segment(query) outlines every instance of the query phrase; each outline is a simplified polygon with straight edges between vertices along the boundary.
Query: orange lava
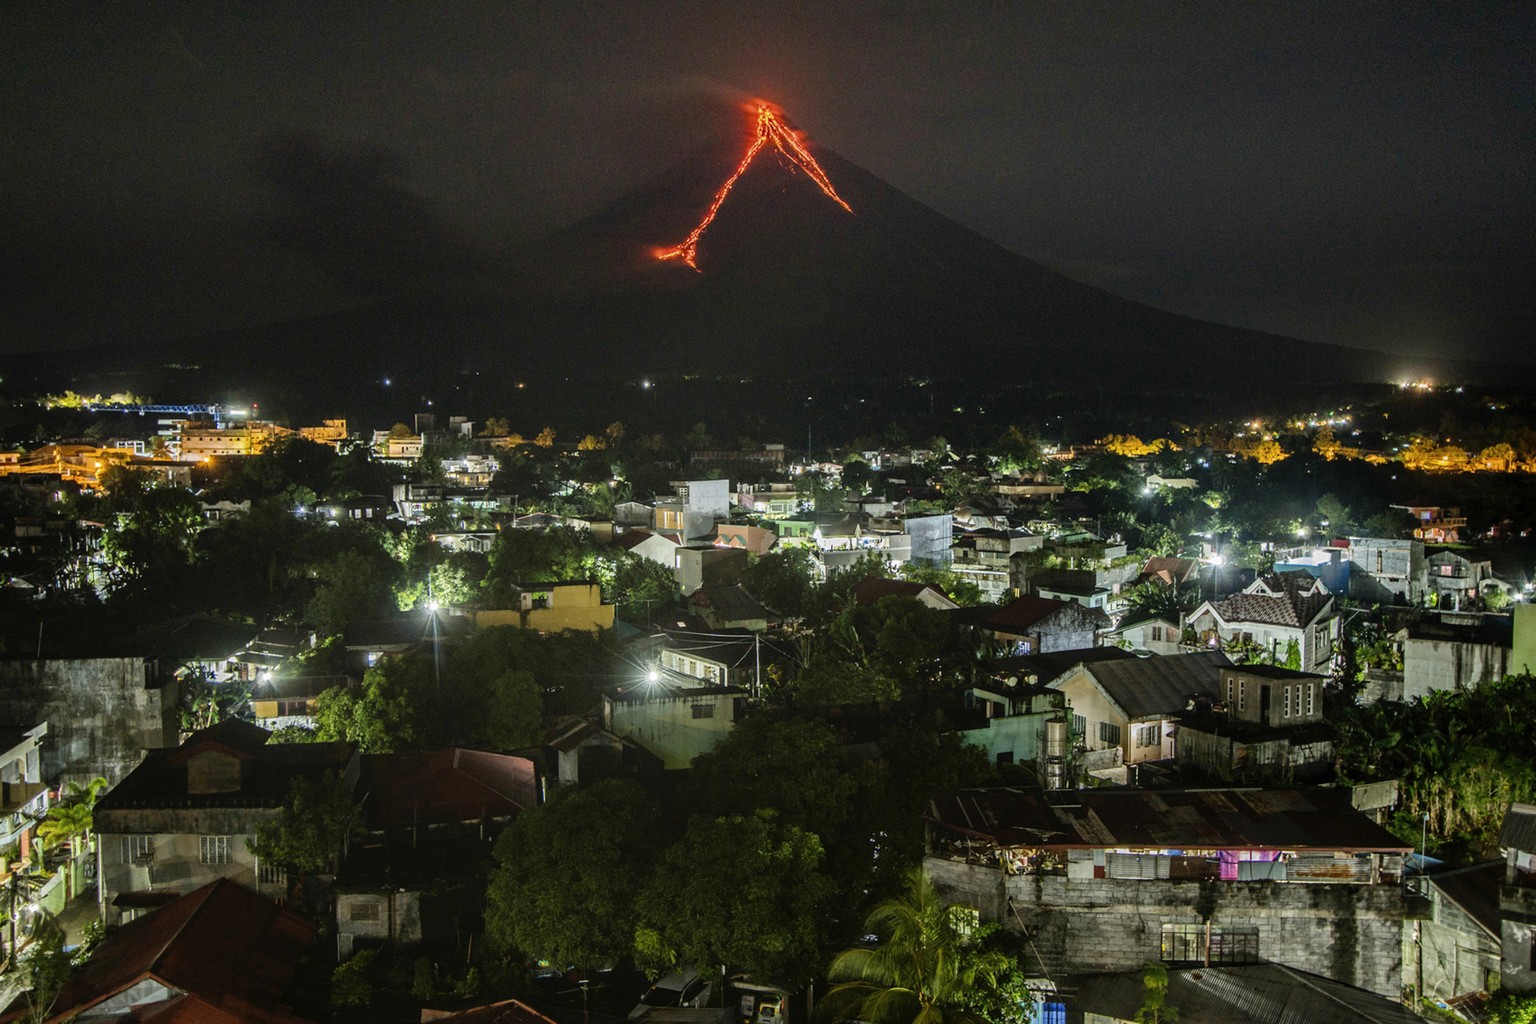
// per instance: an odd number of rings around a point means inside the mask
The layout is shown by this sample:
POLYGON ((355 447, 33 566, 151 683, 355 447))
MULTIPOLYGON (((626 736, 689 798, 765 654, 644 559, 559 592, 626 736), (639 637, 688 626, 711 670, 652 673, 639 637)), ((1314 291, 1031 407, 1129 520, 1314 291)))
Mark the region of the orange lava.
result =
POLYGON ((697 246, 700 238, 715 218, 734 185, 760 151, 770 143, 811 178, 823 192, 845 210, 851 213, 851 208, 837 193, 824 171, 797 137, 774 113, 766 103, 757 106, 757 123, 755 137, 736 169, 722 185, 699 223, 682 243, 673 248, 656 251, 657 258, 664 260, 681 258, 687 265, 697 271, 697 246))

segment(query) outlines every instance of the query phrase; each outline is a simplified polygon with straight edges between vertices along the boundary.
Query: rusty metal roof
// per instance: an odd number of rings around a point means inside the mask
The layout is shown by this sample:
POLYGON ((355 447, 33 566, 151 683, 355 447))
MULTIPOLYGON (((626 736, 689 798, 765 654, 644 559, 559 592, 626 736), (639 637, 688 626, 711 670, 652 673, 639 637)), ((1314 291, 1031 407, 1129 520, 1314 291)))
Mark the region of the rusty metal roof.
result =
POLYGON ((999 846, 1040 848, 1321 850, 1339 852, 1408 853, 1412 848, 1355 809, 1347 788, 1155 790, 1093 789, 1047 793, 1039 790, 996 788, 944 794, 931 802, 924 819, 943 828, 989 840, 999 846))

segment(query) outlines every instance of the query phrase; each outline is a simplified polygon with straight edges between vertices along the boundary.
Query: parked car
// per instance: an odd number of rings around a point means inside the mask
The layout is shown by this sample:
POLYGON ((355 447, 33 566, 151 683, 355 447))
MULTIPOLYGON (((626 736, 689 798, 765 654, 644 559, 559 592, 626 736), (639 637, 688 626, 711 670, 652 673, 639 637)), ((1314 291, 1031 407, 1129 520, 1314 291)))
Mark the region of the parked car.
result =
POLYGON ((692 968, 668 974, 658 979, 642 996, 639 1002, 629 1015, 630 1019, 640 1018, 653 1008, 662 1007, 701 1007, 706 1005, 713 989, 713 982, 692 968))

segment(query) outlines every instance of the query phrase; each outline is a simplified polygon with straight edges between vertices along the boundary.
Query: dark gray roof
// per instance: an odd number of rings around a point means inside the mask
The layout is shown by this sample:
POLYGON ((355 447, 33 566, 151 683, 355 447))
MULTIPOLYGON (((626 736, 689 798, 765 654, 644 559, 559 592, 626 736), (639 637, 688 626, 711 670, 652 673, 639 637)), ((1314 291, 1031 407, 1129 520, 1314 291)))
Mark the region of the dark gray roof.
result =
POLYGON ((1236 788, 1185 790, 1102 788, 1049 793, 1039 789, 990 788, 942 794, 929 803, 924 819, 947 830, 982 838, 1004 848, 1023 846, 1050 849, 1202 849, 1323 850, 1337 852, 1410 852, 1410 846, 1352 807, 1352 794, 1346 789, 1308 787, 1289 789, 1236 788))
MULTIPOLYGON (((1180 1024, 1420 1024, 1421 1019, 1399 1002, 1327 978, 1272 963, 1170 970, 1167 1005, 1178 1008, 1180 1024)), ((1123 1020, 1132 1020, 1145 998, 1141 971, 1067 978, 1063 986, 1075 990, 1066 1002, 1073 1010, 1100 1014, 1123 1020)))
POLYGON ((1213 609, 1228 623, 1254 623, 1301 628, 1312 622, 1333 599, 1327 594, 1302 595, 1291 591, 1281 598, 1258 594, 1239 593, 1216 603, 1213 609))
POLYGON ((1222 651, 1206 651, 1197 653, 1157 656, 1096 663, 1086 668, 1109 697, 1123 710, 1130 721, 1150 716, 1183 713, 1190 697, 1199 696, 1218 700, 1221 670, 1233 664, 1222 651))
POLYGON ((1507 849, 1511 848, 1526 852, 1536 852, 1536 805, 1515 802, 1508 810, 1504 819, 1499 838, 1499 847, 1507 849))

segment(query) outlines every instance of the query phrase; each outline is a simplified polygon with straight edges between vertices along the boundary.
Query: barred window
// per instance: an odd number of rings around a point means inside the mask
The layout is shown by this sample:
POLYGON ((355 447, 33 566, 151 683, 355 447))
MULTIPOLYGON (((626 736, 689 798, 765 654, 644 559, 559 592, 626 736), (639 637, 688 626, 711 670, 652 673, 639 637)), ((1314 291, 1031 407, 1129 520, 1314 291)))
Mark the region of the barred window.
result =
POLYGON ((1288 718, 1292 716, 1292 688, 1289 684, 1282 687, 1283 691, 1283 717, 1288 718))
POLYGON ((1102 721, 1099 725, 1099 735, 1100 741, 1110 745, 1119 745, 1121 742, 1121 727, 1117 724, 1102 721))
POLYGON ((1317 683, 1308 683, 1306 686, 1306 715, 1311 717, 1314 713, 1314 702, 1317 683))
POLYGON ((1074 714, 1072 717, 1072 730, 1075 735, 1085 737, 1087 732, 1085 716, 1074 714))
MULTIPOLYGON (((1210 933, 1209 961, 1213 965, 1259 962, 1259 936, 1257 927, 1238 927, 1234 928, 1211 928, 1210 933)), ((1206 958, 1206 927, 1203 923, 1189 924, 1163 924, 1161 931, 1161 960, 1173 963, 1203 963, 1206 958)))
POLYGON ((145 862, 153 858, 154 851, 153 836, 146 834, 138 835, 125 835, 121 837, 121 863, 128 864, 145 862))
POLYGON ((706 719, 713 718, 715 709, 713 704, 696 704, 692 706, 692 719, 706 719))
POLYGON ((1136 726, 1136 745, 1143 748, 1161 745, 1161 733, 1160 722, 1149 725, 1136 726))
POLYGON ((205 835, 200 837, 200 863, 208 865, 222 865, 230 863, 231 837, 227 835, 205 835))

